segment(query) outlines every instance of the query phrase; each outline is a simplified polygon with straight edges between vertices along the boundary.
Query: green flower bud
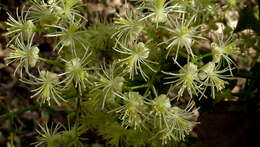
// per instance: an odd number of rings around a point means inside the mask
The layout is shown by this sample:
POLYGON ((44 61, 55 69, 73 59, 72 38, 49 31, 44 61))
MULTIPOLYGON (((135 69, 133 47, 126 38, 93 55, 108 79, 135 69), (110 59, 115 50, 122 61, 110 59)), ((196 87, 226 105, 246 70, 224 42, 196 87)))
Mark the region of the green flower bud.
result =
POLYGON ((36 27, 32 21, 33 20, 29 20, 25 22, 27 23, 24 24, 23 34, 25 35, 22 37, 26 38, 30 38, 32 36, 36 29, 36 27))
POLYGON ((35 67, 36 64, 39 58, 39 48, 37 47, 32 47, 30 53, 29 51, 28 60, 29 64, 31 67, 35 67))

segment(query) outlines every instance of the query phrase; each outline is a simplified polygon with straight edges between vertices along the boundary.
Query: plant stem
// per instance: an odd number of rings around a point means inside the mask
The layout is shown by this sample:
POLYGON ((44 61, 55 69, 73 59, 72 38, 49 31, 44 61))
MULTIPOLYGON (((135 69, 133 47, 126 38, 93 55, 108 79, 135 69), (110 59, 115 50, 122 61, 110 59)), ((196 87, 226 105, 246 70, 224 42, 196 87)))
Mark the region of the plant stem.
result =
POLYGON ((148 87, 148 85, 147 84, 143 84, 141 85, 130 87, 128 88, 132 90, 133 90, 141 88, 148 87))
POLYGON ((60 62, 48 59, 39 57, 39 61, 40 60, 49 64, 55 65, 60 67, 64 68, 64 64, 60 63, 60 62))
POLYGON ((206 54, 198 56, 193 59, 192 58, 192 62, 195 62, 199 60, 199 59, 203 59, 203 58, 213 55, 210 53, 206 53, 206 54))
POLYGON ((45 107, 48 105, 44 104, 41 104, 43 105, 39 104, 37 105, 31 106, 23 109, 12 112, 7 113, 2 115, 0 115, 0 121, 2 119, 6 119, 12 117, 16 115, 19 115, 25 113, 25 112, 35 110, 41 107, 45 107))

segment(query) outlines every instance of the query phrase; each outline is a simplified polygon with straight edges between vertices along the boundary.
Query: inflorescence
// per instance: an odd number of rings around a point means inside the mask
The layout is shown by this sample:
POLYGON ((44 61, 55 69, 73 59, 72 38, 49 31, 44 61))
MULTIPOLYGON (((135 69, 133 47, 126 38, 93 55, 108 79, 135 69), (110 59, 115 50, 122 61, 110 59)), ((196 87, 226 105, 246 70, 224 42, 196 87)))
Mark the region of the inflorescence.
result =
MULTIPOLYGON (((175 1, 157 0, 142 0, 136 3, 139 7, 130 9, 123 15, 117 15, 113 22, 108 24, 114 27, 110 36, 106 40, 112 40, 113 44, 104 46, 104 51, 108 53, 110 57, 102 56, 102 51, 95 49, 87 39, 88 28, 85 24, 86 20, 81 9, 83 6, 81 0, 52 0, 46 2, 42 0, 33 0, 30 7, 23 7, 20 15, 18 10, 15 18, 10 13, 6 23, 7 29, 6 35, 11 38, 8 44, 11 53, 6 58, 7 64, 16 64, 16 69, 14 73, 19 72, 21 81, 32 86, 33 98, 37 98, 38 102, 42 104, 46 103, 50 106, 67 102, 65 98, 69 91, 76 91, 76 98, 81 100, 75 102, 77 110, 86 111, 86 113, 80 113, 79 120, 84 119, 84 115, 98 111, 116 116, 115 122, 120 122, 123 130, 131 129, 149 134, 149 138, 161 140, 162 144, 167 144, 174 140, 183 141, 197 123, 193 118, 192 111, 197 109, 193 100, 210 97, 215 98, 216 93, 223 90, 232 76, 233 63, 232 56, 239 52, 235 42, 222 34, 218 34, 218 40, 211 43, 211 51, 208 51, 213 60, 202 61, 203 56, 200 52, 199 42, 208 38, 203 31, 203 21, 197 21, 196 11, 192 12, 189 8, 175 1), (53 51, 59 56, 55 61, 41 56, 41 51, 35 41, 35 36, 40 36, 54 40, 53 51), (186 107, 179 106, 171 100, 178 100, 188 96, 189 101, 186 107), (94 110, 84 110, 87 104, 94 101, 99 107, 94 110), (155 86, 156 76, 161 77, 159 81, 164 87, 155 86), (43 61, 57 68, 47 68, 42 66, 43 61), (172 69, 163 68, 162 62, 170 65, 172 69), (168 93, 162 93, 158 90, 168 88, 168 93), (34 69, 38 67, 38 75, 34 69)), ((84 125, 84 121, 76 128, 59 132, 62 127, 58 125, 50 129, 46 126, 40 126, 41 130, 38 130, 37 145, 57 146, 61 145, 60 141, 65 138, 66 142, 71 138, 66 135, 71 135, 84 125)), ((77 144, 80 137, 76 135, 75 139, 77 144)))

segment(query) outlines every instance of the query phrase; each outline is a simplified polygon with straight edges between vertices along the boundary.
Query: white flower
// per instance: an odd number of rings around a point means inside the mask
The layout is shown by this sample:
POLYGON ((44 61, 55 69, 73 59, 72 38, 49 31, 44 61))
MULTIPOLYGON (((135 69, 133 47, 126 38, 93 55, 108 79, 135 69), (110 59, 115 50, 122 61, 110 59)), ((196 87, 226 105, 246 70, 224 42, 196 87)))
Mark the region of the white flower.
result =
POLYGON ((123 76, 124 75, 117 74, 119 75, 116 75, 115 70, 116 70, 115 67, 117 65, 113 64, 112 63, 112 67, 111 65, 108 70, 105 66, 106 65, 102 66, 102 73, 97 73, 100 80, 95 82, 95 88, 92 90, 94 91, 97 89, 102 89, 102 90, 104 93, 102 105, 102 109, 104 109, 105 105, 105 103, 108 97, 111 98, 115 97, 114 96, 114 93, 117 93, 122 91, 122 88, 125 80, 123 76))
POLYGON ((58 53, 65 47, 70 47, 72 50, 72 54, 73 52, 76 56, 76 45, 77 43, 82 46, 84 47, 85 42, 86 44, 86 40, 83 36, 84 33, 87 33, 83 30, 81 30, 82 26, 83 25, 79 22, 81 21, 76 21, 73 19, 71 19, 67 25, 65 27, 56 25, 48 25, 48 27, 51 27, 61 31, 58 31, 45 35, 48 37, 58 37, 59 39, 59 40, 54 48, 54 50, 58 49, 58 53))
POLYGON ((167 84, 171 84, 171 86, 170 90, 174 89, 179 91, 176 97, 178 98, 182 97, 185 90, 189 93, 190 97, 194 97, 192 96, 194 95, 198 96, 198 93, 204 95, 201 91, 201 84, 198 75, 198 70, 197 65, 191 62, 188 63, 182 67, 176 62, 179 67, 181 68, 178 73, 162 72, 168 75, 170 75, 170 77, 166 77, 165 79, 175 79, 175 80, 164 83, 167 84))
POLYGON ((57 4, 56 2, 50 3, 52 4, 47 3, 42 0, 40 1, 36 0, 32 0, 33 5, 32 6, 28 11, 30 12, 30 16, 29 14, 30 19, 34 20, 35 22, 39 22, 40 25, 43 26, 47 24, 49 25, 52 24, 57 24, 60 19, 58 15, 60 13, 56 12, 58 13, 55 12, 55 7, 57 4))
POLYGON ((164 126, 168 126, 166 118, 167 118, 167 114, 168 116, 170 112, 171 114, 170 108, 171 110, 171 106, 170 99, 165 95, 159 95, 161 96, 157 96, 153 101, 152 99, 149 103, 152 107, 152 109, 150 113, 152 115, 154 115, 154 125, 157 126, 158 124, 159 128, 162 128, 164 126))
POLYGON ((34 81, 33 81, 26 79, 21 79, 22 82, 29 84, 38 86, 39 87, 30 91, 34 92, 34 95, 31 96, 31 98, 37 97, 37 100, 42 104, 47 102, 49 106, 52 102, 58 103, 56 104, 60 105, 60 101, 66 101, 62 98, 61 93, 61 85, 59 85, 63 82, 60 82, 57 74, 47 71, 40 71, 39 73, 39 77, 35 77, 33 76, 34 81))
POLYGON ((179 49, 184 48, 186 49, 187 53, 193 57, 195 56, 193 53, 192 49, 192 45, 198 40, 196 39, 205 39, 202 37, 197 35, 198 31, 198 30, 200 26, 194 26, 196 27, 191 26, 192 22, 195 21, 195 15, 189 19, 189 21, 188 22, 186 18, 185 20, 184 13, 180 19, 180 21, 178 20, 175 21, 173 20, 170 21, 170 26, 165 28, 170 34, 171 35, 169 39, 163 42, 163 43, 167 44, 167 46, 166 48, 168 51, 166 55, 166 59, 167 58, 172 50, 176 47, 175 60, 177 60, 178 52, 179 54, 179 49))
POLYGON ((33 34, 30 39, 26 45, 24 41, 22 36, 20 41, 20 39, 18 39, 16 40, 15 45, 12 45, 10 46, 11 50, 9 54, 5 59, 6 61, 7 59, 7 64, 10 64, 14 62, 18 63, 18 64, 15 70, 14 75, 19 69, 20 71, 20 77, 22 77, 23 72, 23 68, 29 75, 29 67, 35 67, 36 64, 39 58, 39 49, 37 46, 33 46, 32 44, 34 36, 33 34))
POLYGON ((120 118, 122 121, 122 126, 126 127, 132 127, 135 129, 144 127, 144 123, 143 120, 145 116, 144 112, 145 106, 144 101, 144 97, 139 94, 140 93, 134 92, 128 92, 123 95, 115 93, 115 95, 116 95, 123 100, 123 105, 111 111, 116 111, 116 112, 121 114, 120 118))
POLYGON ((36 132, 40 135, 36 137, 37 141, 34 143, 36 147, 42 146, 46 146, 50 147, 59 146, 60 142, 61 134, 62 133, 58 132, 62 127, 62 125, 61 124, 57 124, 53 129, 53 124, 52 124, 50 129, 49 130, 48 126, 46 122, 45 126, 43 126, 39 125, 39 126, 41 130, 36 130, 36 132))
POLYGON ((179 9, 182 7, 177 4, 173 5, 170 5, 171 1, 161 0, 143 0, 142 6, 140 7, 142 10, 145 9, 149 12, 144 13, 147 15, 141 19, 144 19, 151 18, 154 23, 156 23, 156 26, 157 28, 159 23, 163 23, 167 21, 168 21, 169 14, 173 13, 174 12, 185 12, 179 9))
POLYGON ((204 66, 200 68, 199 77, 202 82, 202 84, 206 87, 204 91, 205 91, 207 87, 211 87, 211 94, 212 98, 215 98, 215 95, 216 91, 220 91, 225 88, 225 85, 228 84, 227 79, 230 79, 230 76, 228 75, 221 75, 224 73, 230 70, 229 68, 226 68, 222 70, 219 70, 217 66, 215 64, 217 63, 211 62, 208 63, 204 65, 204 66))
POLYGON ((88 59, 91 54, 92 53, 88 53, 88 52, 86 49, 84 56, 81 58, 77 57, 70 60, 69 61, 63 60, 66 64, 65 65, 65 73, 61 74, 66 76, 65 80, 62 81, 66 82, 65 88, 66 87, 68 87, 68 85, 72 84, 79 90, 80 96, 82 93, 82 89, 83 91, 86 87, 86 83, 92 83, 88 80, 89 76, 88 78, 89 75, 87 71, 91 69, 86 67, 89 62, 89 59, 88 59))
POLYGON ((156 64, 156 62, 151 61, 148 59, 147 58, 149 57, 150 49, 146 47, 144 43, 141 42, 137 43, 135 42, 132 46, 128 48, 119 42, 119 44, 121 48, 121 50, 117 49, 114 49, 119 53, 127 55, 127 57, 119 60, 119 62, 123 63, 123 64, 127 65, 127 69, 126 69, 130 74, 130 79, 133 79, 135 74, 136 76, 138 73, 139 72, 145 81, 146 80, 148 79, 148 77, 142 68, 142 65, 144 65, 154 72, 156 71, 149 65, 149 63, 156 64))
POLYGON ((115 25, 116 32, 112 35, 113 39, 115 36, 117 40, 123 41, 123 43, 131 42, 132 41, 137 40, 137 39, 144 31, 144 24, 140 18, 139 19, 138 14, 132 14, 132 12, 128 12, 127 10, 126 15, 127 16, 123 17, 118 15, 114 22, 116 26, 115 25))
POLYGON ((222 34, 220 34, 216 43, 215 42, 211 44, 212 50, 213 62, 218 63, 219 63, 218 66, 220 66, 224 63, 228 63, 227 64, 229 68, 230 73, 232 76, 232 69, 231 64, 236 65, 233 60, 232 60, 230 56, 235 55, 238 53, 239 53, 239 48, 236 47, 236 42, 231 40, 233 39, 230 37, 226 40, 224 40, 224 35, 222 34))
POLYGON ((32 36, 35 31, 36 28, 34 24, 33 20, 27 20, 28 14, 28 12, 25 13, 24 10, 24 6, 21 11, 21 12, 20 16, 17 8, 16 13, 17 20, 14 18, 8 13, 7 13, 9 17, 6 23, 8 27, 7 28, 8 32, 4 34, 8 36, 12 36, 12 38, 9 42, 8 44, 9 44, 15 40, 22 37, 26 40, 28 40, 33 37, 32 36))

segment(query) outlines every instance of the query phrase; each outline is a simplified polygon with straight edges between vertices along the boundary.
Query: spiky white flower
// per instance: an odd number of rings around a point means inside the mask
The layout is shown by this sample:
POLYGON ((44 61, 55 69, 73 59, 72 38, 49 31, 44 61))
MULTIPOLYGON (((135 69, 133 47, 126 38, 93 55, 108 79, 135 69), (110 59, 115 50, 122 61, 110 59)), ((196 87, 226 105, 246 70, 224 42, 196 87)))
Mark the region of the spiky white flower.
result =
POLYGON ((76 56, 76 45, 77 43, 83 47, 86 42, 86 40, 83 36, 84 33, 87 33, 83 30, 81 30, 82 26, 83 25, 79 22, 81 21, 76 21, 73 19, 71 19, 69 23, 66 27, 55 25, 48 25, 48 26, 56 29, 61 31, 58 31, 45 35, 48 37, 55 37, 59 39, 59 40, 54 48, 54 50, 58 49, 58 53, 65 47, 70 47, 72 50, 72 54, 73 52, 76 56))
POLYGON ((86 88, 86 83, 92 83, 88 80, 89 76, 88 71, 89 70, 91 69, 87 67, 87 65, 90 61, 89 62, 89 57, 91 54, 86 49, 84 56, 81 58, 77 57, 70 60, 69 61, 63 60, 66 64, 65 65, 65 72, 61 75, 66 75, 66 77, 63 81, 66 83, 65 87, 67 87, 71 84, 73 84, 79 91, 80 96, 82 94, 82 90, 86 88))
POLYGON ((50 105, 52 101, 53 102, 57 103, 59 106, 61 101, 66 101, 62 98, 61 93, 61 82, 59 80, 58 74, 47 71, 39 71, 39 77, 37 77, 33 76, 34 81, 26 79, 21 79, 22 82, 29 84, 38 86, 39 87, 30 91, 34 92, 34 93, 31 97, 31 98, 35 98, 36 97, 38 101, 42 104, 47 102, 49 106, 50 105))
POLYGON ((59 146, 60 141, 58 140, 61 140, 61 136, 60 132, 58 132, 62 127, 62 125, 58 123, 54 128, 52 123, 50 130, 48 127, 47 123, 46 122, 45 126, 39 125, 39 126, 41 130, 36 130, 36 132, 40 135, 36 137, 37 141, 34 143, 36 147, 42 146, 46 146, 50 147, 59 146))
POLYGON ((15 40, 22 37, 26 40, 28 40, 33 37, 32 36, 35 31, 36 28, 34 24, 33 20, 28 20, 27 18, 29 13, 28 12, 24 12, 24 6, 21 11, 21 13, 19 16, 19 12, 17 8, 16 13, 17 20, 14 18, 8 13, 7 13, 9 17, 6 23, 8 27, 7 26, 7 30, 8 32, 4 34, 8 36, 12 36, 12 38, 9 42, 8 44, 9 44, 15 40))
POLYGON ((59 12, 62 18, 69 19, 71 19, 76 16, 77 17, 81 18, 79 19, 83 19, 87 20, 80 14, 79 10, 76 9, 79 8, 81 5, 81 0, 59 0, 58 3, 59 1, 60 9, 59 7, 60 12, 59 12))
POLYGON ((151 110, 150 114, 155 116, 154 120, 154 124, 155 126, 159 126, 159 128, 162 128, 164 126, 168 126, 168 121, 166 120, 167 118, 167 114, 168 116, 170 112, 171 114, 170 108, 171 110, 171 105, 169 97, 168 97, 165 95, 162 95, 158 96, 153 100, 148 103, 152 106, 152 110, 151 110))
POLYGON ((211 44, 212 50, 213 62, 218 63, 218 66, 220 66, 224 63, 227 63, 228 66, 230 70, 229 69, 231 76, 232 74, 232 69, 231 64, 236 65, 233 60, 232 60, 230 56, 237 55, 235 54, 239 53, 239 48, 236 47, 236 42, 231 40, 233 39, 230 37, 226 40, 224 39, 224 35, 223 33, 219 35, 218 34, 218 39, 215 44, 215 42, 211 44))
POLYGON ((180 49, 185 48, 188 54, 192 56, 193 57, 195 56, 192 50, 192 46, 197 40, 198 39, 204 39, 204 38, 198 35, 198 30, 200 27, 200 25, 194 27, 190 25, 194 22, 196 17, 195 15, 193 16, 188 20, 184 17, 184 13, 182 16, 181 14, 180 20, 177 20, 175 21, 171 19, 169 27, 165 27, 166 30, 169 31, 170 35, 171 35, 169 39, 163 42, 163 43, 167 44, 167 47, 166 48, 168 51, 166 55, 166 59, 167 58, 172 50, 176 47, 175 60, 177 60, 178 54, 180 49))
POLYGON ((37 46, 33 46, 33 41, 34 35, 32 35, 29 41, 26 44, 22 36, 21 39, 16 39, 15 45, 11 45, 10 48, 11 49, 9 54, 5 59, 7 62, 7 64, 10 64, 14 62, 18 63, 18 64, 14 72, 14 75, 19 69, 20 71, 20 77, 22 77, 23 72, 23 68, 29 75, 29 67, 35 67, 36 64, 39 58, 39 49, 37 46))
POLYGON ((40 1, 36 0, 32 0, 32 5, 29 9, 30 14, 29 17, 31 19, 35 21, 36 22, 40 22, 38 23, 42 26, 46 25, 57 24, 60 19, 59 14, 59 12, 55 9, 57 5, 57 2, 49 3, 48 1, 47 3, 42 0, 40 1))
POLYGON ((171 0, 170 1, 162 0, 143 0, 142 6, 140 6, 141 9, 145 9, 147 10, 146 15, 143 19, 151 18, 154 23, 156 23, 156 26, 157 28, 159 23, 164 23, 164 22, 168 21, 169 15, 175 12, 181 13, 185 12, 181 10, 181 6, 177 4, 173 5, 171 5, 171 0))
POLYGON ((165 79, 172 80, 170 79, 175 79, 175 80, 164 83, 167 84, 171 84, 171 89, 170 87, 169 91, 173 89, 178 91, 177 97, 178 99, 183 96, 184 91, 187 90, 187 91, 191 98, 195 95, 198 96, 198 92, 199 93, 202 95, 204 95, 201 90, 201 84, 198 75, 199 70, 198 69, 197 65, 191 62, 188 63, 182 67, 176 62, 175 63, 181 68, 178 73, 162 72, 168 75, 170 75, 170 77, 166 77, 165 79))
POLYGON ((120 16, 118 15, 114 22, 116 26, 115 27, 116 31, 112 36, 112 38, 116 38, 118 40, 124 42, 122 43, 127 43, 132 41, 137 40, 137 39, 144 31, 144 26, 145 28, 143 21, 139 18, 138 14, 133 14, 133 12, 129 12, 127 11, 125 16, 120 16))
POLYGON ((101 89, 104 93, 102 105, 102 110, 105 106, 105 103, 108 97, 112 98, 113 96, 114 98, 114 93, 117 93, 122 91, 122 88, 125 80, 122 74, 116 74, 115 72, 116 69, 115 64, 112 64, 108 69, 104 66, 102 66, 102 70, 103 74, 102 73, 98 73, 99 81, 96 81, 95 84, 95 88, 92 90, 101 89))
POLYGON ((143 120, 145 117, 144 111, 145 107, 144 101, 144 97, 139 94, 140 93, 134 92, 130 92, 123 94, 123 95, 115 93, 115 95, 116 95, 123 100, 123 105, 111 111, 114 111, 121 114, 120 118, 122 121, 122 126, 127 127, 125 128, 132 127, 135 129, 139 128, 140 129, 142 128, 144 124, 143 120))
POLYGON ((210 62, 204 65, 204 66, 200 68, 199 77, 202 82, 202 84, 206 87, 204 91, 205 91, 207 87, 211 87, 211 94, 212 98, 215 98, 215 93, 224 89, 226 84, 228 84, 227 79, 230 79, 230 75, 224 75, 222 74, 230 70, 228 67, 222 70, 219 70, 219 67, 217 67, 215 62, 210 62))
POLYGON ((150 49, 146 47, 144 43, 141 42, 137 43, 136 42, 131 46, 129 48, 118 42, 118 43, 120 46, 121 50, 119 49, 113 48, 119 53, 127 55, 127 57, 119 60, 119 62, 123 63, 123 65, 127 65, 127 72, 130 73, 130 78, 133 79, 135 74, 136 76, 138 73, 139 72, 145 81, 146 79, 147 81, 148 77, 142 68, 142 65, 144 65, 154 72, 156 71, 149 65, 150 63, 155 64, 157 63, 152 61, 151 61, 148 59, 150 51, 150 49))

